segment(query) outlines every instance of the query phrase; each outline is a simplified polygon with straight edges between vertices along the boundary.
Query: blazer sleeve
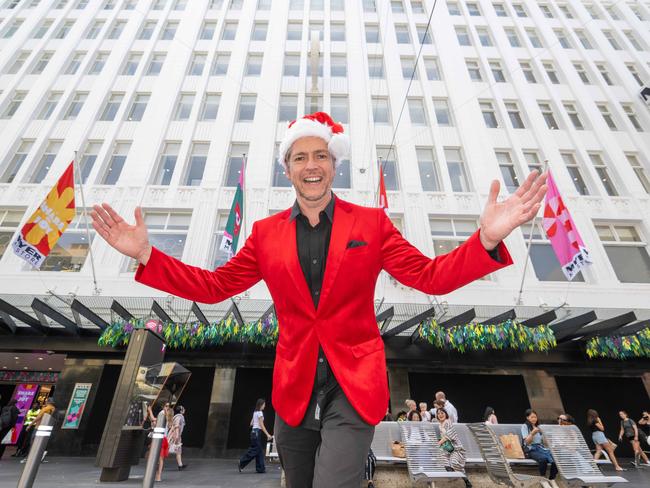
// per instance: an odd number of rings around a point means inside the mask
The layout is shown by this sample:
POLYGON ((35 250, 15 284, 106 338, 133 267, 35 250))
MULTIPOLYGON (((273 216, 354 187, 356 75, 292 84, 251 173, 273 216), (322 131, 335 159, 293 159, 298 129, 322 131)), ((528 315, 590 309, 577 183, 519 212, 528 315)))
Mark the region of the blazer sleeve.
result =
POLYGON ((140 264, 135 275, 135 281, 182 298, 203 303, 218 303, 246 290, 261 280, 261 276, 256 255, 256 224, 254 224, 250 235, 239 252, 224 265, 212 271, 185 264, 178 260, 165 254, 154 247, 149 260, 145 266, 140 264))
POLYGON ((480 230, 476 232, 465 242, 451 252, 432 259, 424 255, 404 238, 399 231, 392 223, 383 210, 379 210, 380 220, 382 268, 403 284, 428 294, 437 295, 446 294, 488 274, 512 264, 512 259, 502 241, 497 248, 500 261, 495 260, 491 257, 481 243, 479 237, 480 230))

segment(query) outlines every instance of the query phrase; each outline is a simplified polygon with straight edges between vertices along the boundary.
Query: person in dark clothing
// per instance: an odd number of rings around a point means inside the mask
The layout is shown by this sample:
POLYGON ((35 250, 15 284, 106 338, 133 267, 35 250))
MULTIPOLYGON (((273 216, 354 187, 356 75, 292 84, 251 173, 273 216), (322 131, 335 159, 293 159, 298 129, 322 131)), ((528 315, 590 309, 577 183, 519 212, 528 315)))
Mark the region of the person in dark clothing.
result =
POLYGON ((16 406, 16 399, 11 399, 5 407, 3 407, 0 413, 0 459, 1 459, 7 445, 1 443, 1 442, 9 431, 16 425, 18 417, 20 413, 19 409, 16 406))
POLYGON ((262 437, 262 433, 266 435, 269 441, 274 437, 268 432, 264 424, 264 418, 263 411, 265 407, 265 399, 261 398, 257 400, 255 409, 250 424, 251 428, 250 439, 250 446, 245 454, 240 458, 238 468, 240 472, 255 458, 256 464, 256 471, 264 474, 265 470, 264 458, 265 454, 265 443, 262 437))
POLYGON ((373 479, 376 468, 376 464, 377 460, 371 448, 370 447, 366 461, 365 468, 365 479, 368 483, 366 488, 374 488, 374 484, 373 479))
POLYGON ((623 437, 629 441, 632 446, 635 455, 634 466, 639 467, 641 457, 644 462, 644 466, 650 466, 650 462, 647 456, 641 447, 640 441, 644 440, 645 433, 639 429, 635 422, 629 416, 626 410, 622 410, 618 412, 621 419, 619 438, 619 442, 623 441, 623 437))

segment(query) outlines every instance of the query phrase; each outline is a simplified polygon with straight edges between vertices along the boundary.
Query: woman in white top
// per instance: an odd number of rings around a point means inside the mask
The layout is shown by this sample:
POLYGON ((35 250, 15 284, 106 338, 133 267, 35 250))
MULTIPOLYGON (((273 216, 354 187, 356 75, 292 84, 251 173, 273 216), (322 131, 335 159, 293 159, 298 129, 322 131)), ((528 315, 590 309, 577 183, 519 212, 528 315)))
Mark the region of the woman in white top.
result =
POLYGON ((265 453, 265 442, 263 441, 262 434, 263 432, 267 437, 269 441, 274 437, 268 433, 264 424, 264 418, 263 411, 265 407, 265 399, 261 398, 257 400, 255 410, 250 425, 252 428, 250 436, 250 446, 245 454, 240 458, 238 468, 240 472, 248 463, 254 459, 256 460, 256 471, 263 474, 265 471, 264 457, 265 453))
POLYGON ((182 470, 186 468, 188 464, 183 464, 182 457, 182 434, 186 423, 185 418, 185 408, 181 405, 177 405, 175 408, 176 413, 173 417, 171 427, 168 434, 169 448, 169 452, 175 454, 177 463, 178 469, 182 470))
POLYGON ((496 416, 494 408, 487 406, 484 415, 484 420, 485 424, 498 424, 497 416, 496 416))

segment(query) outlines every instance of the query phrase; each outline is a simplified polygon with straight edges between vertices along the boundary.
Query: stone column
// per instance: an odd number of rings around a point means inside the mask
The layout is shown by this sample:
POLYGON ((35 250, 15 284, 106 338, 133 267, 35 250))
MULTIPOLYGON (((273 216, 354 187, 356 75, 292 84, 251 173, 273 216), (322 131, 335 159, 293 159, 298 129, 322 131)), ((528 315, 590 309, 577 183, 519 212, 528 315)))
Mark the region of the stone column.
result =
POLYGON ((564 413, 564 409, 555 378, 543 370, 524 370, 522 372, 530 403, 532 409, 536 411, 541 422, 546 423, 555 423, 555 420, 559 414, 564 413))
POLYGON ((650 374, 649 372, 645 372, 641 377, 647 393, 648 395, 649 398, 650 396, 650 374))
POLYGON ((410 397, 410 388, 408 376, 408 371, 406 368, 390 367, 388 369, 388 378, 389 386, 391 411, 394 417, 395 417, 400 410, 405 410, 404 401, 410 397))
POLYGON ((236 372, 236 368, 232 367, 215 368, 206 428, 206 432, 202 454, 207 457, 215 457, 224 454, 227 446, 231 408, 232 406, 236 372))

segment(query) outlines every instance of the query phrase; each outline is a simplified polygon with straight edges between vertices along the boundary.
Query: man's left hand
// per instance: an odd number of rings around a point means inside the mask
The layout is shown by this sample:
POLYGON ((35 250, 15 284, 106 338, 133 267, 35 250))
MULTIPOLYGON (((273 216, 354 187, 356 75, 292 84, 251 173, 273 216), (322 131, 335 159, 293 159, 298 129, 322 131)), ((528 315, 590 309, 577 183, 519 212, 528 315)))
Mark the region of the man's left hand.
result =
POLYGON ((523 184, 508 198, 502 202, 497 202, 500 185, 499 180, 493 180, 487 202, 479 221, 480 227, 480 241, 486 250, 491 251, 516 228, 532 219, 538 211, 547 189, 546 182, 547 173, 540 174, 536 171, 532 171, 523 184))

